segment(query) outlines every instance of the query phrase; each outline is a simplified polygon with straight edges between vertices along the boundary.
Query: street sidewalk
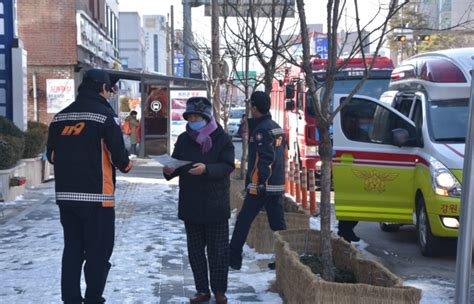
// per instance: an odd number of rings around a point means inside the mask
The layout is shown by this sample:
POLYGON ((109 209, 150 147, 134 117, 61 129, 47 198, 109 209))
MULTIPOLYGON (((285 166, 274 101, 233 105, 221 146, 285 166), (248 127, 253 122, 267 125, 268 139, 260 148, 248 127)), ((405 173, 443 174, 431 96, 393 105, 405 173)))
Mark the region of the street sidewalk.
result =
MULTIPOLYGON (((188 261, 186 239, 183 223, 177 217, 177 199, 178 187, 176 182, 167 182, 162 178, 161 170, 156 163, 146 160, 136 160, 136 165, 130 175, 118 176, 116 196, 116 229, 115 246, 111 261, 112 265, 104 295, 109 303, 189 303, 188 298, 195 293, 193 277, 188 261)), ((0 303, 60 303, 60 270, 63 240, 62 230, 59 220, 59 212, 54 200, 54 182, 48 182, 28 191, 14 202, 0 203, 0 281, 3 285, 0 291, 0 303)), ((266 265, 273 256, 257 254, 246 246, 244 264, 241 271, 229 273, 229 286, 228 291, 229 303, 283 303, 278 294, 268 291, 275 276, 275 272, 267 269, 266 265)), ((235 219, 234 213, 230 222, 232 232, 235 219)))

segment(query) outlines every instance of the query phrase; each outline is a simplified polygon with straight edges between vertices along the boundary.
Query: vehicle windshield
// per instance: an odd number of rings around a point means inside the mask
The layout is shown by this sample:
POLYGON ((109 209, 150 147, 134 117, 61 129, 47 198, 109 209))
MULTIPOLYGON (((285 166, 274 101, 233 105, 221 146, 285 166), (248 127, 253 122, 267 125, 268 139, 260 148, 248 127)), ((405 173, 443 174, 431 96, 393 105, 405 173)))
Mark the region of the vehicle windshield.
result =
POLYGON ((239 119, 243 117, 241 116, 245 114, 245 109, 231 109, 230 112, 229 118, 234 119, 239 119))
MULTIPOLYGON (((368 79, 356 94, 359 95, 363 95, 379 99, 383 92, 384 92, 388 89, 390 79, 368 79)), ((333 94, 347 94, 351 93, 354 87, 359 83, 360 79, 355 79, 353 80, 336 80, 334 83, 333 94)), ((324 93, 324 86, 321 91, 321 97, 324 93)))
POLYGON ((430 135, 434 141, 443 142, 451 142, 464 143, 465 141, 469 116, 468 99, 458 99, 454 100, 432 101, 428 103, 428 123, 430 135))
MULTIPOLYGON (((359 95, 363 95, 379 99, 383 92, 385 92, 388 88, 390 79, 368 79, 356 94, 359 95)), ((341 79, 334 82, 333 94, 350 94, 355 86, 359 83, 360 79, 349 79, 347 80, 341 79)), ((313 106, 311 102, 307 102, 307 113, 310 115, 314 115, 314 111, 313 106)), ((324 96, 325 87, 324 89, 324 85, 321 90, 320 97, 324 96)), ((332 110, 332 100, 331 102, 330 110, 332 110)), ((319 84, 320 86, 323 84, 319 84)))

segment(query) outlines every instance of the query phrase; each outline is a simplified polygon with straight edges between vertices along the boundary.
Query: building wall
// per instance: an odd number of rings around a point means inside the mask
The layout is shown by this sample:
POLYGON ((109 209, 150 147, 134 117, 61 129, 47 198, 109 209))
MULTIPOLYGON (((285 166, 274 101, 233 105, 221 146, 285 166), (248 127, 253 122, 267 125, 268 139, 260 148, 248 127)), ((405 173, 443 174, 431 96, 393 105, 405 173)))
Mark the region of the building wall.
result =
POLYGON ((145 34, 145 39, 146 61, 145 68, 147 71, 151 71, 166 74, 167 70, 168 57, 167 44, 167 25, 165 16, 155 15, 145 15, 143 18, 143 27, 145 34))
MULTIPOLYGON (((419 4, 419 8, 420 12, 425 14, 429 19, 429 25, 435 29, 442 29, 452 27, 464 22, 474 17, 468 12, 474 10, 474 3, 470 0, 422 0, 419 4)), ((474 24, 471 22, 470 24, 461 27, 458 29, 474 29, 474 24)))
POLYGON ((24 47, 28 53, 28 65, 63 65, 76 64, 77 60, 76 47, 76 18, 74 4, 75 0, 18 0, 17 7, 19 35, 24 43, 24 47))
POLYGON ((137 69, 141 70, 145 68, 145 42, 143 29, 141 27, 141 19, 138 13, 134 12, 128 12, 122 13, 119 13, 119 45, 120 57, 122 64, 131 69, 137 69))
POLYGON ((41 66, 28 66, 28 120, 37 120, 34 116, 33 72, 36 74, 37 100, 37 107, 38 111, 37 115, 40 122, 49 124, 56 113, 47 113, 47 100, 46 96, 47 90, 46 84, 48 79, 75 79, 74 66, 70 65, 43 65, 41 66))
POLYGON ((452 7, 453 8, 451 17, 452 23, 451 25, 459 24, 468 20, 468 19, 472 21, 467 25, 462 26, 461 29, 467 29, 474 30, 474 22, 472 22, 474 15, 474 2, 471 0, 453 0, 452 7))
MULTIPOLYGON (((50 122, 55 113, 48 113, 46 79, 74 79, 75 94, 83 73, 86 68, 101 66, 106 67, 112 66, 108 61, 98 57, 96 53, 87 50, 83 47, 78 45, 77 11, 82 11, 96 23, 104 35, 111 36, 109 26, 106 15, 107 9, 118 17, 118 0, 18 0, 17 9, 19 33, 28 54, 28 120, 35 120, 34 109, 33 75, 36 77, 37 115, 40 121, 46 123, 50 122)), ((94 36, 94 40, 101 40, 94 36)))
MULTIPOLYGON (((358 40, 359 37, 358 32, 341 32, 340 37, 340 43, 342 47, 342 53, 341 51, 342 56, 346 56, 350 54, 355 45, 359 43, 358 40), (346 33, 347 35, 347 40, 346 37, 346 33)), ((370 46, 365 46, 364 48, 364 52, 366 55, 370 54, 370 46)), ((361 36, 365 37, 369 35, 369 33, 365 31, 362 31, 361 36)))

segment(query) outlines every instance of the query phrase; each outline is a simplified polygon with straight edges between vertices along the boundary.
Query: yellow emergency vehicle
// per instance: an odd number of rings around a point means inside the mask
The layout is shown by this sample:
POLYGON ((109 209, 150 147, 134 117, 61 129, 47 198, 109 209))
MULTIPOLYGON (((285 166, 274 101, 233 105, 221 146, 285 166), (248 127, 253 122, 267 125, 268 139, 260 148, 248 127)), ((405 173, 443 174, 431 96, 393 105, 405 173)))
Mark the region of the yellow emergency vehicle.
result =
MULTIPOLYGON (((472 76, 474 48, 463 48, 427 53, 415 56, 403 62, 392 73, 389 91, 384 93, 380 100, 356 95, 334 120, 334 147, 336 151, 334 162, 334 179, 336 215, 338 219, 380 222, 416 225, 421 253, 426 256, 438 255, 442 246, 443 238, 457 237, 458 233, 464 150, 469 111, 468 106, 472 76)), ((347 96, 337 95, 334 100, 337 106, 347 96)), ((389 226, 383 223, 382 228, 396 230, 398 226, 389 226)))

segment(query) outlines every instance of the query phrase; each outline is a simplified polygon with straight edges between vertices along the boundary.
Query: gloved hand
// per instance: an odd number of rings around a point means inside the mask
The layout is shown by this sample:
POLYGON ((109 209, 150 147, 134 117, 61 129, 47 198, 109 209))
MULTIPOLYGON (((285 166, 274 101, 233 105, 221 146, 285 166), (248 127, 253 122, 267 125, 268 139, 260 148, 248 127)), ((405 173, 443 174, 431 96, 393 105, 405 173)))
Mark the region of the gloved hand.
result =
POLYGON ((257 195, 261 196, 265 196, 266 194, 266 185, 264 184, 259 184, 257 187, 257 195))

